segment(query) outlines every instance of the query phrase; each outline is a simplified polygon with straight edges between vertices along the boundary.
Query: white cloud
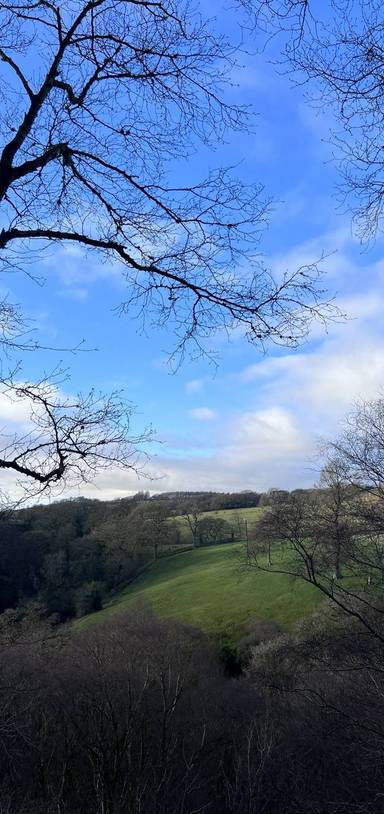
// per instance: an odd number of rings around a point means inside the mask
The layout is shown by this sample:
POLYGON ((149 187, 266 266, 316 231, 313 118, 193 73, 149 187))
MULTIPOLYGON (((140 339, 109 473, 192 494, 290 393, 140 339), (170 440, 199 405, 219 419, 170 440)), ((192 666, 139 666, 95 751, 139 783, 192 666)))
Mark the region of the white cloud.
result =
POLYGON ((317 424, 319 419, 327 416, 337 421, 358 397, 374 398, 384 383, 384 340, 356 336, 351 340, 346 342, 344 347, 331 341, 323 344, 321 348, 310 353, 302 353, 264 360, 259 364, 247 368, 240 374, 244 382, 256 383, 258 388, 262 388, 263 398, 268 402, 294 405, 296 413, 306 416, 306 425, 317 424))
MULTIPOLYGON (((269 409, 233 413, 214 430, 210 439, 200 444, 196 441, 194 449, 173 450, 165 448, 165 452, 152 458, 148 465, 148 478, 138 477, 133 470, 109 470, 99 473, 94 482, 64 492, 65 497, 81 495, 101 499, 111 499, 130 495, 140 490, 155 492, 198 489, 227 491, 248 488, 262 491, 272 486, 290 486, 294 480, 295 485, 305 485, 313 482, 315 476, 306 463, 313 451, 315 439, 309 434, 304 433, 289 411, 276 406, 269 409)), ((12 492, 12 483, 7 479, 6 485, 12 492)))
MULTIPOLYGON (((333 277, 345 292, 339 303, 351 318, 347 323, 331 325, 328 334, 316 329, 311 333, 311 344, 293 353, 280 351, 221 379, 211 380, 205 375, 191 379, 184 384, 186 394, 205 400, 199 395, 210 382, 210 400, 223 384, 227 402, 211 400, 214 407, 198 406, 188 410, 188 399, 183 409, 194 422, 180 427, 163 425, 161 453, 149 462, 149 471, 161 477, 154 480, 138 479, 134 472, 109 470, 98 475, 94 484, 83 486, 71 494, 81 494, 105 499, 127 495, 139 490, 162 491, 185 489, 238 490, 249 488, 264 490, 272 486, 291 488, 310 485, 316 480, 317 474, 312 463, 319 436, 331 437, 337 432, 340 420, 357 397, 375 398, 384 384, 384 333, 382 325, 384 306, 384 263, 377 250, 375 262, 368 266, 365 255, 360 259, 350 253, 351 239, 349 230, 341 229, 296 248, 288 255, 273 258, 274 268, 293 268, 319 256, 322 248, 339 246, 341 251, 327 262, 333 277), (219 403, 219 412, 213 409, 219 403)), ((0 422, 23 421, 22 409, 18 416, 0 394, 0 422)), ((231 363, 243 353, 244 346, 238 342, 231 363)))
POLYGON ((73 291, 83 289, 100 280, 106 280, 121 288, 126 286, 122 273, 122 263, 112 256, 104 258, 96 252, 87 251, 84 247, 68 243, 64 243, 42 255, 41 261, 44 267, 48 268, 50 273, 54 273, 64 288, 73 291))
POLYGON ((0 425, 7 424, 7 431, 13 432, 17 429, 24 428, 30 423, 31 407, 30 403, 27 399, 15 398, 16 397, 11 398, 9 394, 2 389, 0 392, 0 425))
POLYGON ((164 459, 162 463, 165 476, 162 490, 177 488, 197 489, 239 490, 246 488, 265 490, 272 485, 284 487, 294 484, 299 485, 312 483, 315 476, 310 467, 309 461, 314 451, 317 439, 309 433, 305 433, 289 412, 276 406, 266 410, 249 411, 233 417, 222 427, 216 448, 208 455, 181 460, 164 459))
POLYGON ((276 455, 285 456, 302 449, 305 445, 303 433, 296 424, 292 416, 287 410, 277 406, 270 407, 272 408, 242 413, 237 420, 232 423, 231 434, 232 438, 229 446, 226 451, 227 458, 233 457, 236 462, 240 457, 246 460, 250 458, 254 460, 254 456, 264 460, 276 455))
POLYGON ((188 394, 192 394, 201 392, 205 384, 206 379, 202 378, 196 378, 186 382, 185 386, 185 390, 188 394))
POLYGON ((326 274, 325 284, 331 284, 335 278, 342 276, 347 272, 350 276, 355 267, 349 256, 350 250, 355 246, 349 226, 342 225, 334 229, 307 240, 300 244, 296 245, 289 251, 273 255, 269 260, 273 272, 278 275, 287 270, 291 271, 319 262, 321 257, 325 257, 320 266, 326 274))
POLYGON ((294 417, 289 411, 276 406, 269 409, 232 414, 228 420, 220 425, 210 440, 210 447, 196 445, 194 450, 186 449, 183 455, 167 453, 157 456, 150 462, 149 471, 158 476, 153 480, 137 479, 134 473, 112 472, 101 473, 93 484, 81 488, 81 494, 105 499, 130 494, 140 489, 146 489, 157 492, 179 490, 238 490, 249 488, 262 491, 272 486, 309 485, 315 480, 316 476, 311 467, 310 462, 317 440, 313 434, 304 432, 294 417))
MULTIPOLYGON (((342 303, 352 318, 347 323, 330 326, 329 333, 297 352, 265 357, 257 363, 243 368, 230 382, 236 382, 244 408, 236 411, 231 407, 225 418, 224 410, 210 426, 209 438, 196 437, 196 443, 180 444, 177 450, 166 446, 162 455, 152 461, 151 468, 164 477, 149 487, 156 491, 191 489, 239 490, 249 488, 264 490, 272 486, 291 488, 311 485, 318 477, 314 461, 319 437, 333 437, 339 429, 341 420, 357 397, 375 398, 384 384, 384 336, 381 323, 384 306, 382 262, 373 265, 370 276, 371 288, 362 292, 346 294, 342 303)), ((198 407, 188 413, 196 419, 210 421, 214 412, 209 407, 198 407)), ((99 496, 112 494, 110 482, 104 484, 102 475, 98 482, 99 496)), ((136 482, 136 488, 142 488, 142 482, 136 482)), ((121 482, 119 474, 114 489, 121 482)))
POLYGON ((188 411, 188 415, 192 418, 199 421, 211 421, 217 419, 217 412, 214 410, 207 407, 197 407, 199 408, 194 408, 188 411))
POLYGON ((88 290, 83 287, 72 287, 60 289, 59 295, 71 299, 77 302, 84 302, 88 297, 88 290))

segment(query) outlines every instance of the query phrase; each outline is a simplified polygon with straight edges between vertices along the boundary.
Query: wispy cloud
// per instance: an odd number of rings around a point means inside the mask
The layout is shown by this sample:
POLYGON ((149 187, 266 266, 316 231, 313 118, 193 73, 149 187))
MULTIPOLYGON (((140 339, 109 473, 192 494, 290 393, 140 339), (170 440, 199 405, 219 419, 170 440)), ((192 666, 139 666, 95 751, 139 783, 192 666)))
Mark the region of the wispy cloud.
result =
MULTIPOLYGON (((165 454, 152 460, 151 469, 159 474, 159 480, 147 481, 147 487, 153 491, 191 490, 195 489, 238 490, 249 488, 262 491, 272 486, 307 485, 313 482, 315 475, 310 460, 315 450, 317 439, 309 433, 304 433, 289 411, 276 407, 269 410, 256 410, 232 415, 220 428, 208 453, 202 447, 199 454, 191 454, 186 450, 184 456, 165 454)), ((117 472, 115 480, 110 473, 101 475, 93 486, 86 488, 86 493, 105 497, 112 492, 112 480, 115 493, 143 488, 143 482, 134 479, 133 475, 124 476, 117 472)))
POLYGON ((210 408, 206 407, 197 407, 199 408, 194 408, 188 411, 188 414, 190 417, 199 421, 212 421, 218 418, 216 411, 210 408))
POLYGON ((200 393, 203 389, 206 382, 206 378, 198 378, 185 382, 185 391, 189 394, 200 393))
POLYGON ((88 290, 83 287, 70 287, 66 288, 59 289, 60 296, 70 299, 76 302, 85 302, 88 297, 88 290))
POLYGON ((104 259, 103 257, 94 252, 87 251, 82 247, 68 243, 59 246, 42 257, 43 269, 57 277, 62 287, 70 290, 83 289, 103 279, 120 288, 124 288, 126 284, 122 272, 122 264, 111 256, 104 259))

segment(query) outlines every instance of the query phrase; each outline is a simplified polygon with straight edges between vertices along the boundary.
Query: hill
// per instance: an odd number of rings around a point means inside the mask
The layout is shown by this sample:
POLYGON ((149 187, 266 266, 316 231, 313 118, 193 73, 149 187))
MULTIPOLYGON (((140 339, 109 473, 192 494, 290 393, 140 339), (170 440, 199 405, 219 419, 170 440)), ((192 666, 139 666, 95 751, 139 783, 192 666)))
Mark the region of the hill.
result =
POLYGON ((111 614, 124 610, 137 601, 149 602, 155 613, 164 618, 176 618, 199 627, 213 635, 234 640, 239 637, 246 622, 254 617, 273 619, 283 627, 290 628, 297 621, 310 613, 319 601, 319 594, 313 587, 298 580, 294 581, 285 575, 252 571, 244 572, 241 562, 242 545, 237 544, 226 544, 187 551, 161 560, 153 564, 126 589, 107 605, 104 610, 87 616, 75 623, 77 627, 83 627, 105 618, 111 614))
POLYGON ((200 545, 238 542, 252 536, 255 521, 264 508, 252 505, 262 497, 264 505, 268 497, 253 493, 237 494, 205 493, 155 496, 140 493, 129 498, 104 502, 82 498, 24 507, 10 516, 6 514, 1 518, 0 531, 2 557, 0 565, 0 613, 9 608, 23 607, 27 602, 38 602, 48 617, 64 622, 97 610, 137 576, 148 563, 160 556, 193 546, 194 539, 200 545))

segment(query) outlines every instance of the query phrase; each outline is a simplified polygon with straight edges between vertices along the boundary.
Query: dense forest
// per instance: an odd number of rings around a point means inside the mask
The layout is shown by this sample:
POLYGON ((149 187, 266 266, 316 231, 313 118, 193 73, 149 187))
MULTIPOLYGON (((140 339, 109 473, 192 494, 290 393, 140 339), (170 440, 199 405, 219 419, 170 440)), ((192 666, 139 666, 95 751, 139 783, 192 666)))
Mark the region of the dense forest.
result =
POLYGON ((382 813, 383 759, 384 740, 382 647, 377 639, 363 637, 358 626, 329 611, 303 625, 294 636, 264 632, 241 679, 227 677, 210 642, 196 629, 174 622, 158 621, 146 608, 139 608, 104 625, 67 637, 53 634, 45 626, 12 623, 13 638, 1 631, 3 664, 0 694, 1 810, 15 814, 50 814, 54 812, 101 814, 190 814, 206 810, 215 814, 250 814, 257 811, 271 814, 382 813))

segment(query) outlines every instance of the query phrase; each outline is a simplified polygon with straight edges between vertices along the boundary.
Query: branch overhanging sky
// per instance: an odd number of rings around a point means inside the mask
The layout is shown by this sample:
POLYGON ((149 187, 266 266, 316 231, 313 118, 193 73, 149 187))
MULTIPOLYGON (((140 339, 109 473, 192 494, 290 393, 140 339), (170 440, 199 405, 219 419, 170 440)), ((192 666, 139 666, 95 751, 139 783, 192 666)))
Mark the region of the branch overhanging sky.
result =
MULTIPOLYGON (((238 165, 237 173, 249 182, 262 183, 275 201, 269 227, 260 245, 267 265, 279 272, 315 261, 325 253, 326 286, 349 316, 348 323, 329 326, 327 334, 319 327, 313 329, 310 341, 296 351, 269 347, 265 355, 237 335, 217 337, 206 347, 217 355, 218 368, 207 359, 186 360, 174 376, 166 358, 174 343, 172 329, 141 332, 140 325, 128 316, 118 316, 116 309, 125 296, 125 284, 118 266, 85 255, 77 246, 58 247, 44 255, 32 272, 40 276, 43 286, 20 274, 3 280, 2 292, 22 304, 26 313, 34 319, 40 344, 70 348, 84 340, 86 349, 76 354, 60 354, 63 365, 71 368, 71 390, 122 388, 137 408, 133 433, 152 422, 161 443, 155 444, 148 471, 157 478, 152 482, 137 479, 133 473, 102 473, 92 486, 82 487, 81 494, 101 498, 121 497, 142 488, 154 491, 267 489, 271 487, 292 488, 311 485, 318 476, 313 460, 319 438, 333 436, 355 398, 377 396, 384 381, 384 335, 382 327, 384 258, 381 239, 373 246, 361 246, 351 228, 349 214, 340 207, 334 192, 338 177, 328 140, 332 113, 318 112, 305 101, 303 89, 292 85, 289 77, 276 71, 265 54, 239 57, 244 66, 236 70, 230 95, 236 102, 250 104, 258 114, 254 134, 232 136, 214 152, 201 148, 179 171, 181 177, 199 178, 218 165, 238 165)), ((25 357, 24 372, 31 378, 57 365, 57 354, 42 351, 25 357)), ((0 419, 3 425, 23 420, 0 395, 0 419)))

